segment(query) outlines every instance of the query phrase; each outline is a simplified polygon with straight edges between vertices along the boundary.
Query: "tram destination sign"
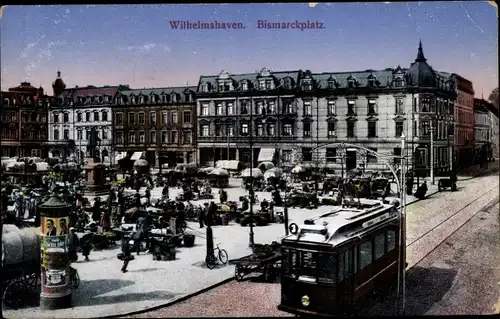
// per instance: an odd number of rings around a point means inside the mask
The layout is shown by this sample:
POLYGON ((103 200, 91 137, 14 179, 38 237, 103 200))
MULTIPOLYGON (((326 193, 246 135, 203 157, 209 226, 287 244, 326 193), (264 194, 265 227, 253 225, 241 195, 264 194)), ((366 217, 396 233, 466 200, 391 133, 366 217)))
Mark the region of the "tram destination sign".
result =
POLYGON ((391 214, 390 213, 386 213, 384 214, 366 222, 362 224, 362 227, 365 228, 369 227, 384 220, 389 218, 391 214))

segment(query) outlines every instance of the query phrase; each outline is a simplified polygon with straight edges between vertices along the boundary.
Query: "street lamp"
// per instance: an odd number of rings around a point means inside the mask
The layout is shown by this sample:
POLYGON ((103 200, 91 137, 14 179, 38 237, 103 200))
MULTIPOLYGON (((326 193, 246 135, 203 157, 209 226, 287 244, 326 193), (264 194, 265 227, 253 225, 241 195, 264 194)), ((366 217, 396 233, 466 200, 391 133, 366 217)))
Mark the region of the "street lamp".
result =
POLYGON ((254 163, 253 140, 253 128, 254 130, 253 115, 254 110, 253 103, 253 99, 251 99, 249 108, 250 114, 249 132, 250 158, 250 192, 249 190, 250 198, 250 222, 249 243, 249 247, 253 247, 255 243, 254 240, 254 218, 253 207, 255 195, 254 196, 253 179, 253 167, 254 163))
POLYGON ((406 268, 406 193, 404 180, 405 174, 405 136, 403 133, 401 136, 401 151, 402 149, 400 160, 401 160, 400 167, 400 178, 399 182, 400 200, 401 204, 400 205, 401 209, 399 230, 400 230, 399 238, 400 256, 401 257, 399 261, 400 268, 398 272, 398 299, 398 313, 404 314, 405 310, 405 306, 406 298, 405 294, 406 268), (402 303, 400 308, 399 303, 402 303))

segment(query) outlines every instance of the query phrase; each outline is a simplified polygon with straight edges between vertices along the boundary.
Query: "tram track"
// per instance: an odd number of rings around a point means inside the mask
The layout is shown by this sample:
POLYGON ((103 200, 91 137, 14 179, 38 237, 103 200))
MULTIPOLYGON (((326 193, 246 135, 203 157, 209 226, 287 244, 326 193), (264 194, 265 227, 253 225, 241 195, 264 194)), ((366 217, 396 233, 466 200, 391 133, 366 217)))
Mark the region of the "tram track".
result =
POLYGON ((492 196, 492 193, 498 191, 498 185, 490 188, 483 194, 477 197, 436 225, 414 240, 410 243, 406 245, 408 265, 407 269, 408 271, 428 256, 440 246, 444 242, 458 231, 470 220, 486 207, 493 206, 499 201, 499 195, 492 196), (450 226, 450 224, 453 226, 451 231, 445 231, 448 229, 444 226, 450 226), (451 223, 455 221, 459 221, 457 224, 451 223), (424 254, 420 253, 423 251, 425 252, 424 254))
POLYGON ((445 219, 432 227, 432 228, 428 230, 423 234, 415 239, 410 243, 407 243, 406 247, 408 248, 410 246, 427 235, 428 234, 446 222, 472 205, 479 200, 489 194, 492 190, 497 189, 498 189, 498 185, 495 185, 495 186, 487 190, 486 193, 477 197, 473 200, 445 219))

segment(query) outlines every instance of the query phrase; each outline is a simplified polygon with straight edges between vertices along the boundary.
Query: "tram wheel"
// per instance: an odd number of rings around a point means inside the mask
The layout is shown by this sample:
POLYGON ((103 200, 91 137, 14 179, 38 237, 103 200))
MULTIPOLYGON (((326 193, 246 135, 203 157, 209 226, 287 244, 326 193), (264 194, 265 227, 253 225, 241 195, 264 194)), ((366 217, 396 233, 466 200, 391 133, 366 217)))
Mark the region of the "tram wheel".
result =
POLYGON ((235 277, 238 282, 242 281, 245 275, 244 267, 242 265, 238 264, 237 264, 235 268, 235 277))
POLYGON ((19 279, 10 283, 6 288, 3 295, 3 301, 6 306, 12 309, 17 309, 21 308, 24 304, 24 299, 28 290, 26 284, 24 280, 19 279))

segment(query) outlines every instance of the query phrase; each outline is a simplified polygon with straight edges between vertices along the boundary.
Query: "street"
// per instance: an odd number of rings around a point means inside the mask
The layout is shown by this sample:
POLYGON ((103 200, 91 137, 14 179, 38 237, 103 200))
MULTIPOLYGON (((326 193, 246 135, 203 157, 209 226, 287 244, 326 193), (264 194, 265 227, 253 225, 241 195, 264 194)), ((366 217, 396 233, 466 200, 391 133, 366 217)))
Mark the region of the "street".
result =
MULTIPOLYGON (((497 259, 500 254, 499 222, 500 216, 498 193, 498 172, 462 183, 458 192, 444 192, 433 195, 429 199, 415 203, 407 209, 408 220, 414 223, 408 225, 408 234, 413 234, 409 244, 419 237, 434 240, 439 237, 432 233, 439 231, 441 227, 431 230, 444 219, 459 211, 455 216, 466 219, 471 213, 464 208, 474 199, 483 195, 485 190, 496 187, 496 191, 487 198, 487 203, 475 210, 476 215, 462 225, 456 225, 457 220, 450 218, 443 226, 456 227, 446 232, 455 232, 436 247, 426 247, 423 258, 407 271, 406 286, 406 315, 436 315, 491 314, 500 312, 493 307, 500 301, 500 267, 497 259), (430 223, 419 224, 420 219, 428 219, 430 223), (429 219, 429 214, 435 216, 436 220, 429 219)), ((231 316, 292 316, 276 309, 280 299, 280 283, 269 284, 260 282, 258 277, 244 282, 233 281, 202 294, 168 307, 132 316, 136 318, 171 317, 231 316)), ((395 295, 390 296, 377 296, 367 301, 359 314, 368 315, 395 315, 395 295)))

